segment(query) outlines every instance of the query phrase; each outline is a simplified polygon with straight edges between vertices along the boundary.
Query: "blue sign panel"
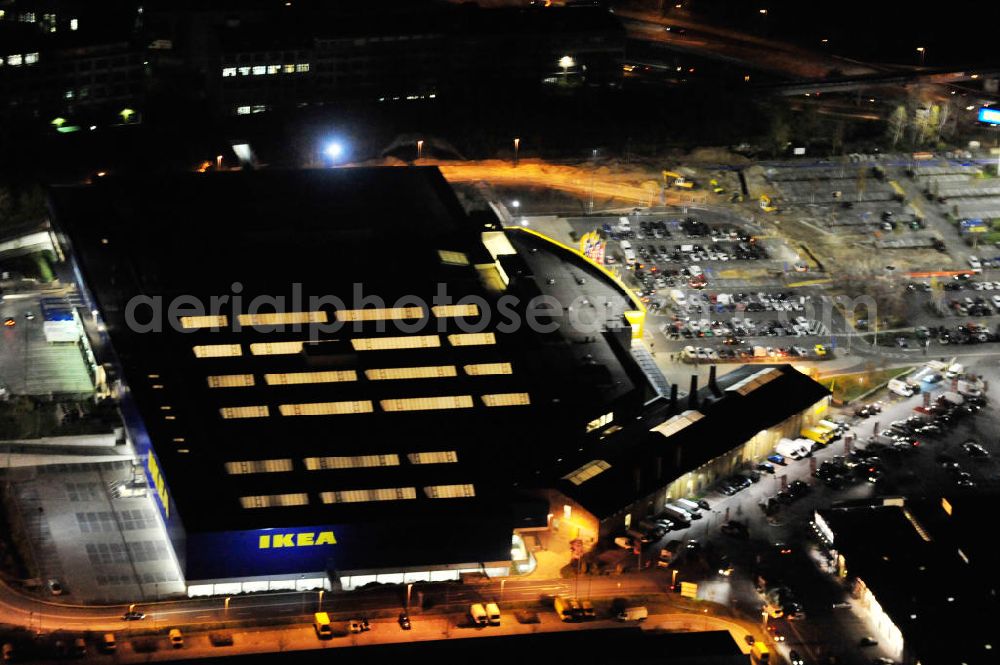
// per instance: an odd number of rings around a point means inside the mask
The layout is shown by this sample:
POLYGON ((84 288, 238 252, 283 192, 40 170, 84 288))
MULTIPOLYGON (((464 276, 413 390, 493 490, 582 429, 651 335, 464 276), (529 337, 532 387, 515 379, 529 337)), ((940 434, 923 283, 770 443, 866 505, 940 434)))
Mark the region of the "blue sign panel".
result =
POLYGON ((351 526, 316 526, 189 534, 187 540, 187 578, 192 579, 206 579, 289 574, 322 571, 335 568, 339 553, 346 547, 356 551, 362 547, 351 526))
POLYGON ((981 122, 995 125, 1000 124, 1000 108, 980 107, 978 115, 978 120, 981 122))

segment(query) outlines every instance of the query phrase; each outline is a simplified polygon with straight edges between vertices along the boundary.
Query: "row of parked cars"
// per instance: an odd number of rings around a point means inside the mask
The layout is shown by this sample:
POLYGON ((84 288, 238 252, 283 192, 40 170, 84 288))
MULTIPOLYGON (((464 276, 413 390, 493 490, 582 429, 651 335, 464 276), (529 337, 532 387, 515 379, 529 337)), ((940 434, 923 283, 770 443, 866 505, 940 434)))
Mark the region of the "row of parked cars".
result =
POLYGON ((615 544, 622 548, 631 549, 638 543, 643 544, 659 541, 670 531, 681 530, 689 527, 692 521, 703 518, 701 510, 710 510, 710 506, 705 499, 682 499, 669 500, 659 515, 643 520, 636 526, 628 530, 628 535, 615 538, 615 544))

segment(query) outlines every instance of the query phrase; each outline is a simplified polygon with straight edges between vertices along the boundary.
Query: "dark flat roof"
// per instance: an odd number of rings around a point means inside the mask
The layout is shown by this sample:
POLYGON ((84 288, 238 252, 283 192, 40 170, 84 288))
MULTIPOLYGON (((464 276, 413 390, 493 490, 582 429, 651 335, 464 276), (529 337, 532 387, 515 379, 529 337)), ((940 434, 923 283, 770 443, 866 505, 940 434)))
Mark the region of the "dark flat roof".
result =
POLYGON ((646 496, 686 473, 748 441, 757 434, 808 408, 830 393, 823 386, 789 365, 746 365, 719 378, 717 383, 724 396, 717 399, 708 386, 699 389, 698 412, 705 416, 668 437, 650 429, 690 409, 688 399, 680 399, 673 408, 666 399, 658 400, 641 419, 624 424, 624 430, 610 435, 602 447, 586 458, 579 457, 562 465, 557 477, 568 474, 593 459, 602 459, 611 467, 579 485, 566 480, 560 481, 559 488, 566 495, 578 501, 599 518, 610 516, 636 500, 646 496), (753 376, 772 372, 775 378, 746 394, 727 389, 753 376))

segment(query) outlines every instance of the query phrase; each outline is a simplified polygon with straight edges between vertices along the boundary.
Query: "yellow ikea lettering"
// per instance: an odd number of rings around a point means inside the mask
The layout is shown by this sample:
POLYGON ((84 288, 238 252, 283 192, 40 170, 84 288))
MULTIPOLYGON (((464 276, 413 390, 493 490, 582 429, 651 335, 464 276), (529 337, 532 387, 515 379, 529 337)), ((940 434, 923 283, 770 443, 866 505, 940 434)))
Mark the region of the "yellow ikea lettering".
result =
POLYGON ((166 485, 153 454, 150 452, 147 457, 147 467, 159 500, 163 508, 165 517, 169 519, 169 496, 167 490, 166 485))
POLYGON ((332 531, 310 532, 264 535, 258 536, 258 549, 286 548, 328 545, 333 545, 337 543, 333 530, 332 531))

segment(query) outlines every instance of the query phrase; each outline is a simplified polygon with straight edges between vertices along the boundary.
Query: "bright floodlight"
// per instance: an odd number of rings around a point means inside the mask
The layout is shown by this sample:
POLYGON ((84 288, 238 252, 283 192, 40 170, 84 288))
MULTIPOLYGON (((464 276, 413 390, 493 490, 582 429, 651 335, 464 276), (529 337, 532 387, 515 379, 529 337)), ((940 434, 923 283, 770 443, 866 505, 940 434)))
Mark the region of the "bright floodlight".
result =
POLYGON ((343 145, 337 141, 332 141, 327 143, 324 149, 324 154, 331 159, 338 159, 343 155, 344 151, 343 145))
POLYGON ((559 65, 565 69, 571 68, 576 64, 573 58, 567 55, 562 57, 559 61, 559 65))

